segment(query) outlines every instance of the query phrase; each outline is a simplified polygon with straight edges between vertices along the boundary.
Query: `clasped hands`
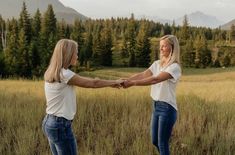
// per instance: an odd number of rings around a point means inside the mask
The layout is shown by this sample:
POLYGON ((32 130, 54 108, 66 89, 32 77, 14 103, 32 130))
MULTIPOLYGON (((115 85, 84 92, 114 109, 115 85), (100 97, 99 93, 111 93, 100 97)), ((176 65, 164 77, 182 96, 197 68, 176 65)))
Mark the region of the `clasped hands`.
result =
POLYGON ((135 85, 134 82, 134 81, 126 79, 121 78, 121 79, 116 80, 114 85, 111 86, 114 88, 128 88, 135 85))

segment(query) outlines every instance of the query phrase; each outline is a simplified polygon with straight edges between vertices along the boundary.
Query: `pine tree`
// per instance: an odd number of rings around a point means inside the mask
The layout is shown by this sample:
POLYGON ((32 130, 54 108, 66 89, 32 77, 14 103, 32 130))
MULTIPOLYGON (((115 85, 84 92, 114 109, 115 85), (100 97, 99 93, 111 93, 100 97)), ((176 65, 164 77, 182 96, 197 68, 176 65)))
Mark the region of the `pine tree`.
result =
POLYGON ((55 34, 56 34, 56 24, 57 20, 56 20, 54 11, 52 5, 48 5, 47 11, 45 12, 42 25, 43 25, 42 29, 45 36, 47 34, 49 37, 50 33, 55 34))
POLYGON ((163 25, 161 28, 160 35, 161 37, 165 35, 165 31, 163 25))
POLYGON ((73 28, 71 33, 70 38, 74 40, 78 43, 79 48, 81 49, 81 48, 83 44, 83 38, 82 33, 83 35, 83 29, 82 22, 79 20, 75 20, 73 28))
POLYGON ((175 35, 176 33, 176 26, 175 21, 174 19, 172 24, 171 28, 172 26, 172 30, 171 34, 175 35))
POLYGON ((198 67, 203 68, 204 68, 208 66, 211 62, 211 53, 208 48, 207 45, 206 39, 204 35, 202 34, 198 35, 197 36, 195 42, 195 67, 200 68, 198 67))
POLYGON ((90 63, 92 56, 93 52, 92 48, 93 44, 93 39, 92 34, 90 29, 87 30, 89 31, 85 34, 84 43, 84 44, 81 50, 82 53, 84 53, 84 63, 87 69, 90 69, 90 63))
POLYGON ((150 63, 152 63, 157 60, 159 59, 159 45, 160 47, 159 43, 159 39, 158 39, 155 37, 154 37, 150 39, 151 44, 149 45, 151 45, 150 50, 151 48, 150 59, 150 63))
POLYGON ((83 31, 82 22, 80 20, 76 19, 74 22, 74 27, 73 25, 72 31, 70 35, 70 38, 74 40, 78 43, 79 59, 80 65, 83 66, 85 59, 85 54, 83 48, 83 31))
POLYGON ((167 23, 166 22, 163 28, 164 30, 164 35, 167 35, 172 33, 171 30, 172 32, 170 25, 167 23))
POLYGON ((67 25, 64 19, 62 19, 62 21, 57 24, 57 40, 59 40, 65 38, 66 38, 66 31, 67 25))
POLYGON ((10 20, 12 21, 8 21, 7 26, 8 27, 7 32, 8 30, 7 44, 6 49, 4 51, 4 58, 5 62, 6 74, 11 75, 12 75, 16 76, 19 71, 17 69, 18 65, 17 64, 18 56, 17 52, 18 48, 18 28, 17 21, 14 19, 10 20))
POLYGON ((189 30, 189 24, 188 20, 187 15, 185 15, 183 21, 183 26, 181 28, 180 35, 180 39, 185 40, 189 39, 189 33, 190 35, 189 30))
POLYGON ((4 42, 3 39, 4 41, 4 36, 3 36, 5 33, 5 21, 3 20, 1 14, 0 16, 0 77, 4 76, 5 72, 5 68, 4 57, 3 49, 4 51, 3 46, 4 42))
POLYGON ((233 23, 230 30, 230 39, 231 41, 235 41, 235 25, 233 23))
POLYGON ((93 65, 97 66, 101 65, 101 57, 102 53, 101 40, 101 25, 97 25, 94 31, 93 47, 92 51, 93 51, 92 57, 93 65))
POLYGON ((184 47, 183 46, 181 51, 182 55, 181 53, 182 57, 182 60, 183 66, 187 67, 191 67, 195 66, 194 59, 195 61, 195 52, 193 50, 193 41, 191 37, 190 39, 186 41, 186 45, 184 47))
POLYGON ((38 8, 33 18, 32 23, 32 39, 29 48, 29 54, 30 64, 32 69, 31 70, 33 76, 39 76, 43 75, 43 71, 44 72, 40 67, 41 63, 41 57, 43 56, 40 56, 40 51, 44 51, 41 49, 40 48, 41 42, 40 35, 41 37, 40 31, 41 33, 41 22, 42 24, 41 14, 38 8))
POLYGON ((21 29, 19 35, 19 42, 18 47, 19 45, 17 56, 18 54, 17 61, 17 65, 18 75, 21 76, 26 77, 30 77, 31 75, 31 69, 32 69, 30 64, 29 57, 28 47, 27 43, 27 39, 25 33, 23 29, 21 29))
POLYGON ((5 26, 5 22, 0 14, 0 52, 4 51, 3 50, 4 45, 5 31, 6 33, 5 26))
POLYGON ((4 76, 5 74, 5 66, 4 59, 4 55, 3 51, 0 51, 0 78, 4 76))
POLYGON ((132 14, 131 19, 129 19, 127 27, 127 44, 128 46, 127 47, 130 58, 129 56, 129 66, 132 67, 136 66, 136 56, 135 49, 136 43, 135 36, 136 38, 135 25, 134 14, 132 14))
POLYGON ((32 40, 29 49, 30 47, 29 53, 30 65, 32 69, 31 68, 32 75, 38 77, 38 76, 42 76, 43 74, 43 69, 42 71, 40 67, 41 63, 40 55, 39 46, 40 45, 37 40, 32 40))
POLYGON ((129 56, 129 54, 127 48, 127 43, 126 38, 123 34, 121 44, 121 58, 128 58, 129 56))
POLYGON ((71 28, 72 29, 70 25, 68 24, 67 24, 65 32, 65 38, 70 38, 71 34, 71 30, 72 32, 71 28))
POLYGON ((43 17, 42 23, 41 34, 41 48, 40 59, 42 60, 41 63, 42 70, 45 70, 46 66, 48 66, 50 58, 52 54, 54 47, 56 43, 56 32, 57 26, 56 24, 57 20, 56 20, 52 5, 48 5, 47 11, 45 13, 43 17))
POLYGON ((19 23, 19 29, 23 29, 26 39, 27 44, 29 45, 29 44, 31 40, 31 25, 30 18, 29 14, 27 10, 26 4, 27 3, 23 2, 22 10, 20 14, 19 23))
POLYGON ((112 66, 112 37, 110 28, 107 22, 106 22, 104 27, 102 31, 101 32, 101 50, 102 48, 101 53, 101 65, 106 66, 112 66))
POLYGON ((204 47, 202 51, 202 58, 201 63, 203 68, 206 68, 207 67, 211 64, 212 60, 211 52, 208 48, 208 45, 207 40, 204 34, 202 38, 202 42, 204 46, 204 47))
POLYGON ((32 25, 32 35, 33 33, 32 37, 35 41, 36 38, 38 40, 40 36, 41 27, 41 23, 42 19, 41 18, 41 14, 38 8, 33 18, 32 25))
POLYGON ((150 45, 148 37, 149 36, 148 33, 149 33, 148 30, 149 29, 147 23, 143 22, 145 23, 142 23, 140 28, 139 31, 136 41, 136 58, 137 66, 141 67, 145 67, 149 66, 150 60, 150 53, 151 53, 150 49, 150 45))

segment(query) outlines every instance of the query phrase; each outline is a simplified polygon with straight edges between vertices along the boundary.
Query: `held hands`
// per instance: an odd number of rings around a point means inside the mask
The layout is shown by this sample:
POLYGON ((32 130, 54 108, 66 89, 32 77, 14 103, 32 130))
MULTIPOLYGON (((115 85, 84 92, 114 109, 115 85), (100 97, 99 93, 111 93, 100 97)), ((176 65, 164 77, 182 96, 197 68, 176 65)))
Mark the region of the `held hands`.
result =
POLYGON ((121 87, 124 88, 128 88, 135 85, 134 81, 133 81, 126 79, 121 78, 121 79, 116 80, 114 85, 111 86, 111 87, 120 89, 121 87))
POLYGON ((123 89, 124 88, 128 88, 135 85, 134 81, 129 80, 125 80, 122 84, 123 89))
POLYGON ((116 82, 112 85, 111 86, 112 88, 116 88, 120 89, 121 88, 123 83, 124 83, 124 80, 120 79, 114 81, 116 82))

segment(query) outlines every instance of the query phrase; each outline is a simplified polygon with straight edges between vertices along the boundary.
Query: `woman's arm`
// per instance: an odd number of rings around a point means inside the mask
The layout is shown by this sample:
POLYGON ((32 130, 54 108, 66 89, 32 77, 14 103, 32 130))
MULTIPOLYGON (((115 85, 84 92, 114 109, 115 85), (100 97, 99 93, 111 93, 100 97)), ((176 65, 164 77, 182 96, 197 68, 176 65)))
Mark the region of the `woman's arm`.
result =
POLYGON ((126 79, 129 80, 139 80, 152 76, 152 72, 148 69, 143 72, 135 74, 132 76, 126 79))
POLYGON ((69 85, 73 85, 86 88, 99 88, 111 86, 114 87, 119 87, 117 88, 121 87, 121 82, 122 84, 123 80, 108 80, 94 79, 80 76, 76 74, 76 75, 73 76, 68 82, 69 85))
POLYGON ((143 86, 150 85, 162 82, 163 81, 173 78, 169 73, 165 72, 161 72, 158 76, 152 76, 139 80, 129 80, 128 78, 128 80, 124 82, 124 87, 127 88, 131 86, 143 86))

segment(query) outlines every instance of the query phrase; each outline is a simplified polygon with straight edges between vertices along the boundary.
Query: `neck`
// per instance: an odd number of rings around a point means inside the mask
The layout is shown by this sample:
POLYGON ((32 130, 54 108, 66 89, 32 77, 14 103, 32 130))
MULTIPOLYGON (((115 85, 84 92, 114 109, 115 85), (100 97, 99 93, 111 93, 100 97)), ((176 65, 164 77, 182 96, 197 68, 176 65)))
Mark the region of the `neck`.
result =
POLYGON ((161 66, 163 67, 167 65, 169 61, 169 58, 165 57, 162 57, 161 62, 161 66))

